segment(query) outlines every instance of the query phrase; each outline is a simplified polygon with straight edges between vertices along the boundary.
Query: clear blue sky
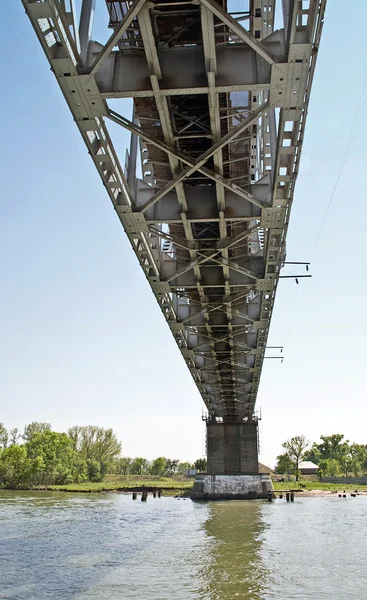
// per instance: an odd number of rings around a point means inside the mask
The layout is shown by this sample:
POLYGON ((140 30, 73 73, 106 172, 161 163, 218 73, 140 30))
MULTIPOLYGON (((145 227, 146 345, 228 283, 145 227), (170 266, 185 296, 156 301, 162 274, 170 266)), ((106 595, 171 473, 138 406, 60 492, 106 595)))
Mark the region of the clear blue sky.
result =
MULTIPOLYGON (((9 427, 20 427, 33 420, 49 421, 59 431, 75 424, 97 424, 115 429, 126 455, 167 456, 193 460, 204 452, 204 429, 201 421, 202 401, 179 353, 84 146, 20 1, 1 2, 0 13, 3 93, 0 98, 2 119, 0 221, 0 332, 0 419, 9 427)), ((319 243, 313 247, 338 174, 367 73, 365 55, 365 23, 367 19, 367 3, 358 3, 358 17, 340 0, 329 0, 321 48, 313 87, 302 160, 288 240, 288 260, 312 260, 312 279, 280 282, 269 341, 269 345, 285 345, 285 362, 266 360, 257 405, 262 410, 261 459, 272 465, 284 439, 298 433, 316 441, 320 434, 345 433, 349 440, 367 443, 365 341, 367 330, 365 315, 366 283, 364 259, 367 216, 365 183, 366 163, 366 103, 319 243)), ((113 130, 119 149, 127 142, 121 129, 113 130)), ((98 1, 103 16, 104 1, 98 1)))

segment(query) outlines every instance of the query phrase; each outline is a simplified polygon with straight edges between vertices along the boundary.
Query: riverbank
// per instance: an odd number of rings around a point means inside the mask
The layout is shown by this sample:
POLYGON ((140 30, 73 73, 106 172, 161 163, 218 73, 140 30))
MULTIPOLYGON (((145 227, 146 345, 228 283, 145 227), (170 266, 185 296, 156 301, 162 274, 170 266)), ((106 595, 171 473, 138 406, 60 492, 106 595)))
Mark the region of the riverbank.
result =
MULTIPOLYGON (((31 489, 37 491, 47 491, 77 493, 116 493, 129 494, 133 492, 141 493, 143 491, 150 493, 161 490, 164 496, 181 496, 186 497, 190 496, 192 491, 194 480, 182 477, 176 478, 147 476, 115 475, 107 475, 104 481, 100 482, 89 482, 61 485, 38 486, 31 489)), ((276 494, 292 491, 297 495, 304 497, 320 497, 348 493, 346 494, 356 493, 360 495, 367 495, 367 486, 348 484, 344 485, 306 481, 294 482, 280 482, 274 481, 273 486, 276 494)))
POLYGON ((75 484, 40 486, 34 489, 51 491, 81 493, 127 493, 147 491, 148 493, 161 490, 164 496, 173 496, 177 495, 184 496, 189 496, 192 490, 193 480, 181 477, 181 478, 158 477, 150 476, 127 476, 107 475, 104 481, 100 482, 87 482, 75 484))
POLYGON ((315 481, 302 480, 298 482, 291 481, 287 482, 281 482, 273 481, 273 487, 276 492, 280 492, 290 490, 297 492, 307 493, 316 492, 320 493, 324 492, 331 493, 341 492, 345 491, 354 493, 356 491, 360 492, 367 491, 367 486, 365 485, 333 483, 323 483, 315 481))

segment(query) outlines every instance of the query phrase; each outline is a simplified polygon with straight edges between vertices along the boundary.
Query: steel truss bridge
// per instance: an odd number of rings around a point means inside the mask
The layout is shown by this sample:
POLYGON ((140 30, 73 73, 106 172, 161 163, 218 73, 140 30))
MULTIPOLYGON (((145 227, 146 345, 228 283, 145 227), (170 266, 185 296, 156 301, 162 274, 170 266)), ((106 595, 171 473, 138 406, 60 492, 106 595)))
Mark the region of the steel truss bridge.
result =
POLYGON ((283 28, 274 30, 275 0, 105 0, 112 35, 104 45, 90 39, 96 0, 82 0, 81 13, 78 17, 74 0, 22 0, 25 8, 84 141, 153 292, 207 408, 210 420, 238 422, 252 420, 278 282, 286 251, 286 238, 302 148, 309 100, 327 0, 283 0, 283 28), (108 128, 111 121, 131 132, 130 150, 124 166, 115 149, 108 128), (134 108, 131 120, 109 106, 110 99, 132 98, 134 108))

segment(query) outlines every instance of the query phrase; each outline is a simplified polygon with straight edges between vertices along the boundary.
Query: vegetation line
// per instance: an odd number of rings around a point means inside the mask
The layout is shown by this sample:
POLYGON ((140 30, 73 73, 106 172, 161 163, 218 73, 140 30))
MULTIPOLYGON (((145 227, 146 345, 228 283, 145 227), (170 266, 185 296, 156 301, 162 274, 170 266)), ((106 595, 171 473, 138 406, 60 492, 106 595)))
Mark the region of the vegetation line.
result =
POLYGON ((33 422, 25 427, 23 435, 16 429, 9 431, 0 422, 0 487, 11 489, 30 489, 34 488, 61 489, 72 485, 74 491, 101 491, 104 487, 115 490, 142 486, 141 479, 149 476, 153 479, 148 485, 164 488, 185 488, 191 485, 191 480, 185 480, 188 469, 206 470, 206 459, 199 459, 193 464, 163 457, 150 461, 142 457, 133 458, 121 456, 121 444, 112 430, 96 426, 74 426, 65 433, 53 432, 49 423, 33 422))

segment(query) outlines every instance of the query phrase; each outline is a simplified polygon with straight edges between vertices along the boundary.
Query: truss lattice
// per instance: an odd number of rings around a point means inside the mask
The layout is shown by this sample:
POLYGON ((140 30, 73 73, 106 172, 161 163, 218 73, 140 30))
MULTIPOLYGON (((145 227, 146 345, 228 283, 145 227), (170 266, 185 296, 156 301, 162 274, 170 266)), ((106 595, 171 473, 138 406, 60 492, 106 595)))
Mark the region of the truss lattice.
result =
POLYGON ((86 145, 177 344, 208 409, 209 419, 242 420, 253 416, 277 286, 286 250, 285 242, 302 147, 310 92, 323 23, 326 0, 283 0, 284 28, 274 32, 275 0, 150 0, 106 1, 112 35, 104 46, 90 39, 95 0, 83 0, 79 24, 73 0, 22 0, 86 145), (123 170, 107 128, 109 120, 132 132, 130 154, 123 170), (109 107, 110 99, 133 97, 134 115, 131 120, 109 107), (136 177, 139 148, 142 176, 136 177))

